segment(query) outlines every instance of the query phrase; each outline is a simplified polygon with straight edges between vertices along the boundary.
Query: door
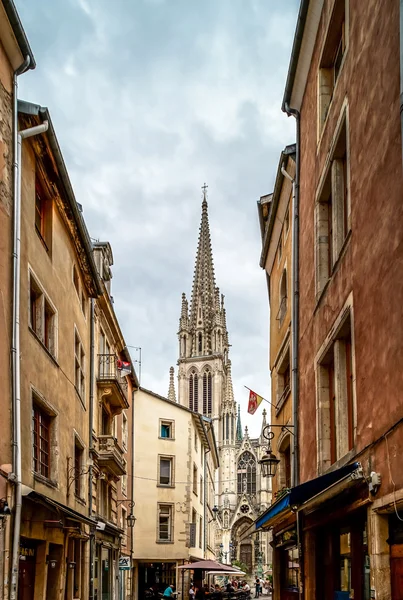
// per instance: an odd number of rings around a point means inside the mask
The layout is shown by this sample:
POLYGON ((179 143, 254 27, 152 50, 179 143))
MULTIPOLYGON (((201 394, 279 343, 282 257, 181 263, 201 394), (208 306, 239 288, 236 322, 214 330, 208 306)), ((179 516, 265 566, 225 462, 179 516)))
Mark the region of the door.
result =
POLYGON ((252 544, 249 542, 245 543, 241 543, 240 550, 240 561, 247 565, 248 569, 248 573, 252 571, 252 544))
POLYGON ((18 596, 18 600, 34 600, 35 569, 35 560, 27 560, 20 560, 19 569, 18 596))
POLYGON ((391 570, 391 588, 392 600, 403 600, 403 544, 395 544, 391 546, 390 562, 391 570))

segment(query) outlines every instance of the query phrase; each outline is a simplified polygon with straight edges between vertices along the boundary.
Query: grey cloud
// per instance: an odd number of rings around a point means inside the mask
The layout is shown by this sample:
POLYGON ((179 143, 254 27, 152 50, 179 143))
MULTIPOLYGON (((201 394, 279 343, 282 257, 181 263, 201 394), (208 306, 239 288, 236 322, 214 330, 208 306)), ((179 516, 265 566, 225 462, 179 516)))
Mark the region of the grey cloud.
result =
POLYGON ((209 208, 217 283, 226 297, 235 393, 243 411, 243 422, 256 434, 260 429, 260 418, 245 415, 247 395, 244 384, 269 397, 268 344, 268 305, 265 275, 259 268, 260 240, 256 208, 258 196, 271 191, 281 149, 294 138, 294 124, 279 112, 297 11, 297 0, 285 4, 280 0, 207 0, 202 3, 191 3, 187 0, 114 0, 70 0, 66 2, 18 0, 17 5, 36 57, 39 68, 21 78, 21 97, 49 106, 78 201, 82 203, 91 236, 111 241, 115 258, 113 286, 115 305, 127 343, 143 348, 143 384, 164 395, 167 391, 169 366, 177 361, 177 333, 181 292, 190 294, 199 224, 202 182, 209 183, 209 208))

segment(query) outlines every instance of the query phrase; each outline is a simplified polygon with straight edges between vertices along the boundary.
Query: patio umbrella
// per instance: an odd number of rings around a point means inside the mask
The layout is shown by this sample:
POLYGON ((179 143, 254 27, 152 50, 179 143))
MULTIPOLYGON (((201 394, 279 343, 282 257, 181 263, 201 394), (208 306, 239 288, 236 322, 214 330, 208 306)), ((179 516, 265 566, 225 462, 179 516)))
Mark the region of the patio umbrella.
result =
POLYGON ((239 570, 228 565, 223 564, 215 561, 209 560, 203 560, 179 566, 178 569, 184 569, 193 570, 200 569, 206 571, 225 571, 229 573, 239 573, 239 570))

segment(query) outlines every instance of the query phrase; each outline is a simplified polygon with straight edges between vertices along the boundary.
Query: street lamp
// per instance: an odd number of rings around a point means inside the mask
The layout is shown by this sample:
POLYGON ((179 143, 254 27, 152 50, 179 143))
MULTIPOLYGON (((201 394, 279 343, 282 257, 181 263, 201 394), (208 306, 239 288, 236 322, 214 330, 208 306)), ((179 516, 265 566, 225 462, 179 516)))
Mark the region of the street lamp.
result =
POLYGON ((268 440, 267 448, 265 453, 259 461, 261 468, 263 477, 274 477, 276 473, 277 467, 280 461, 275 455, 272 451, 271 446, 271 441, 274 437, 274 433, 270 429, 270 424, 264 427, 262 434, 264 438, 268 440))
POLYGON ((127 502, 129 504, 127 505, 130 510, 130 514, 128 515, 126 519, 127 525, 129 528, 133 528, 135 524, 136 520, 136 518, 133 513, 133 509, 135 505, 135 502, 129 499, 118 499, 116 503, 117 508, 120 504, 127 502))

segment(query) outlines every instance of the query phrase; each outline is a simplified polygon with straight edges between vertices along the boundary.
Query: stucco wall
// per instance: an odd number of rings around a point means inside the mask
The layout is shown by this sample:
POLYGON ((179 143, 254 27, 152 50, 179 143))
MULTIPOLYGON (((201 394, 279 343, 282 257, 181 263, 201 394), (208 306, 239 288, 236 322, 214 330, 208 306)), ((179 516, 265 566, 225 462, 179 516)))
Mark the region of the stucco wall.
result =
POLYGON ((199 544, 199 520, 204 508, 200 497, 199 482, 203 469, 201 458, 201 440, 198 433, 197 452, 194 443, 195 427, 191 413, 177 405, 173 404, 143 390, 139 390, 134 395, 135 427, 135 467, 134 474, 135 480, 136 522, 134 548, 134 558, 141 560, 152 559, 156 560, 173 559, 181 559, 191 556, 203 558, 203 550, 199 544), (164 502, 173 503, 174 533, 174 543, 157 543, 158 514, 157 505, 164 502), (158 487, 158 455, 174 456, 175 466, 174 487, 158 487), (174 421, 175 438, 172 440, 159 438, 160 419, 174 421), (188 538, 188 525, 191 521, 193 507, 197 512, 196 547, 189 548, 187 544, 188 538), (198 476, 197 495, 192 492, 193 463, 198 467, 198 476))
MULTIPOLYGON (((357 404, 357 433, 355 447, 357 452, 376 440, 402 416, 402 378, 400 366, 403 358, 402 329, 403 269, 403 221, 400 119, 399 110, 399 59, 398 3, 392 0, 380 3, 374 0, 363 3, 349 2, 349 47, 336 86, 321 140, 317 144, 317 80, 319 60, 331 2, 326 0, 301 111, 300 281, 300 424, 301 482, 316 476, 315 386, 314 357, 351 291, 353 295, 356 378, 355 385, 357 404), (319 180, 324 169, 336 123, 346 97, 348 101, 351 216, 351 237, 346 246, 344 255, 325 292, 317 305, 315 296, 314 201, 319 180)), ((383 441, 371 451, 372 468, 382 473, 385 493, 390 487, 383 441)), ((395 459, 403 439, 390 438, 392 472, 397 485, 403 484, 403 472, 395 459)), ((360 457, 367 467, 368 453, 360 457)))
MULTIPOLYGON (((85 445, 84 463, 87 459, 88 439, 89 366, 90 348, 89 344, 90 318, 88 298, 85 318, 73 282, 73 263, 77 264, 73 244, 57 208, 53 204, 53 236, 51 253, 47 253, 35 229, 35 159, 28 142, 23 143, 22 178, 21 268, 21 410, 22 452, 22 478, 24 484, 62 503, 66 503, 67 479, 67 457, 74 457, 74 431, 85 445), (34 477, 32 466, 32 388, 56 411, 56 438, 50 461, 57 467, 53 472, 55 487, 50 486, 34 477), (54 360, 29 328, 29 266, 57 310, 57 351, 54 360), (75 389, 74 342, 75 326, 79 333, 85 352, 87 377, 85 398, 80 399, 75 389)), ((79 512, 86 514, 88 509, 75 499, 73 487, 70 491, 69 505, 79 512)), ((86 495, 86 478, 83 478, 84 496, 86 495)))

